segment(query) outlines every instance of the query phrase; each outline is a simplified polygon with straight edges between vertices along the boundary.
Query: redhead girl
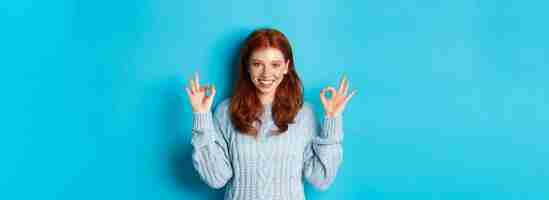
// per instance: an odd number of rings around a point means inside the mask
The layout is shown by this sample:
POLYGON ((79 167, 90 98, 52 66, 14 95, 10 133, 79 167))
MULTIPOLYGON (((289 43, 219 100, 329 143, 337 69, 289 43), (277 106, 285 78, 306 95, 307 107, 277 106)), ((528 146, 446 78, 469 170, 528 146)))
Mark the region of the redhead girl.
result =
POLYGON ((240 51, 239 66, 239 76, 231 97, 221 102, 212 114, 211 107, 216 93, 215 86, 201 86, 198 73, 189 81, 189 85, 185 88, 191 104, 193 113, 192 144, 193 148, 192 157, 193 165, 203 181, 213 188, 225 188, 225 200, 240 200, 277 199, 300 200, 305 199, 303 184, 305 180, 321 191, 327 189, 334 180, 343 159, 342 148, 343 132, 341 115, 348 101, 352 98, 356 91, 348 92, 349 81, 343 77, 337 90, 331 86, 320 90, 320 98, 324 109, 323 126, 318 126, 312 105, 304 101, 302 84, 295 68, 292 50, 289 42, 283 33, 274 29, 259 29, 249 35, 240 51), (325 95, 331 92, 330 99, 325 95))

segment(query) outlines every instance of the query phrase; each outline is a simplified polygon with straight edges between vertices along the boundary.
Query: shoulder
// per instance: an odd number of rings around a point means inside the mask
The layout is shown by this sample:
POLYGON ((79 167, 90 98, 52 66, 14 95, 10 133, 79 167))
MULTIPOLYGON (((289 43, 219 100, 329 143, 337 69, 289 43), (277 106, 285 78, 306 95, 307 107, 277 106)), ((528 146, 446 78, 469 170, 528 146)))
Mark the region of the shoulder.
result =
POLYGON ((298 114, 299 117, 303 119, 310 119, 315 117, 314 106, 310 103, 306 101, 305 101, 302 106, 298 114))
POLYGON ((214 113, 216 117, 221 118, 222 118, 227 116, 230 104, 230 98, 225 98, 227 99, 222 100, 217 106, 214 113))
POLYGON ((303 104, 302 108, 301 109, 302 112, 314 112, 314 108, 313 104, 309 103, 311 102, 305 101, 303 104))
POLYGON ((312 104, 308 102, 304 102, 301 109, 300 110, 297 117, 297 122, 299 127, 303 128, 303 130, 307 130, 308 131, 303 131, 308 135, 312 134, 318 123, 316 117, 313 104, 312 104), (309 131, 312 130, 314 130, 313 131, 309 131))
POLYGON ((231 123, 229 110, 230 102, 230 98, 227 98, 218 103, 215 110, 214 115, 221 130, 222 135, 223 135, 228 138, 230 138, 230 127, 232 127, 231 123))
POLYGON ((215 110, 227 110, 230 104, 230 98, 227 98, 223 100, 217 105, 217 109, 215 110))

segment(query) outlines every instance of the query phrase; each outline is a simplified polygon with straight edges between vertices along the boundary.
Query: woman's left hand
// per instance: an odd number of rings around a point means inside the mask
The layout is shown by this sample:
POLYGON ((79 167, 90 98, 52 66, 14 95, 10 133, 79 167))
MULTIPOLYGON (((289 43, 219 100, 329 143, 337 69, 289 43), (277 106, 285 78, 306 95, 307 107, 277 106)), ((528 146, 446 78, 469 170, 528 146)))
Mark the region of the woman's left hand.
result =
POLYGON ((320 97, 322 103, 324 108, 325 114, 328 117, 334 117, 340 115, 343 111, 348 101, 356 94, 357 90, 353 90, 350 94, 347 94, 348 90, 348 81, 346 77, 347 76, 343 76, 340 82, 339 88, 336 92, 336 89, 330 86, 325 88, 321 90, 320 97), (327 99, 326 92, 331 92, 331 99, 327 99))

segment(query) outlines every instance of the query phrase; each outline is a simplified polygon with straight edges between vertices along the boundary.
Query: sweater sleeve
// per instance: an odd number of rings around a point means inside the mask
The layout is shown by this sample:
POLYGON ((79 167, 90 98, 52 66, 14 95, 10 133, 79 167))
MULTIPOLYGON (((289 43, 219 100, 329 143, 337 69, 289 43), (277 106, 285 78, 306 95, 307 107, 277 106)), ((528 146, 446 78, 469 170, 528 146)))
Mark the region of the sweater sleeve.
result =
POLYGON ((199 174, 202 180, 207 183, 210 187, 220 189, 233 177, 233 172, 228 152, 228 142, 225 129, 227 121, 225 112, 226 103, 220 104, 215 112, 215 116, 212 116, 212 112, 202 113, 193 112, 193 118, 192 139, 191 143, 193 147, 192 156, 193 165, 199 174))
POLYGON ((317 190, 327 190, 336 177, 339 168, 343 160, 343 151, 341 142, 343 138, 342 121, 342 117, 341 115, 334 117, 324 117, 322 129, 318 132, 314 111, 309 107, 304 111, 304 118, 306 134, 309 138, 304 153, 304 163, 303 174, 307 181, 313 185, 317 190))

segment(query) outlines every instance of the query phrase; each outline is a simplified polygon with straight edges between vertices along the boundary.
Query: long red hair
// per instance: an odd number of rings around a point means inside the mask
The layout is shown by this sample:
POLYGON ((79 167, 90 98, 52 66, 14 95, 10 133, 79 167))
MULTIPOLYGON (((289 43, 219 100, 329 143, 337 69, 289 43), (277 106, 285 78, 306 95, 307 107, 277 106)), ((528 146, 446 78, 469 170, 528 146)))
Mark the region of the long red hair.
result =
POLYGON ((278 127, 277 134, 286 132, 290 123, 294 123, 294 119, 303 104, 303 87, 300 79, 295 69, 292 50, 289 42, 286 36, 278 30, 268 28, 264 29, 258 29, 250 34, 241 48, 238 62, 239 76, 234 89, 229 108, 231 121, 235 128, 242 133, 254 136, 257 136, 258 128, 254 126, 254 122, 262 123, 260 118, 264 111, 248 70, 249 66, 249 59, 253 51, 264 48, 275 48, 281 51, 284 56, 286 62, 289 61, 288 70, 283 79, 276 89, 274 100, 273 100, 271 112, 274 123, 278 127))

